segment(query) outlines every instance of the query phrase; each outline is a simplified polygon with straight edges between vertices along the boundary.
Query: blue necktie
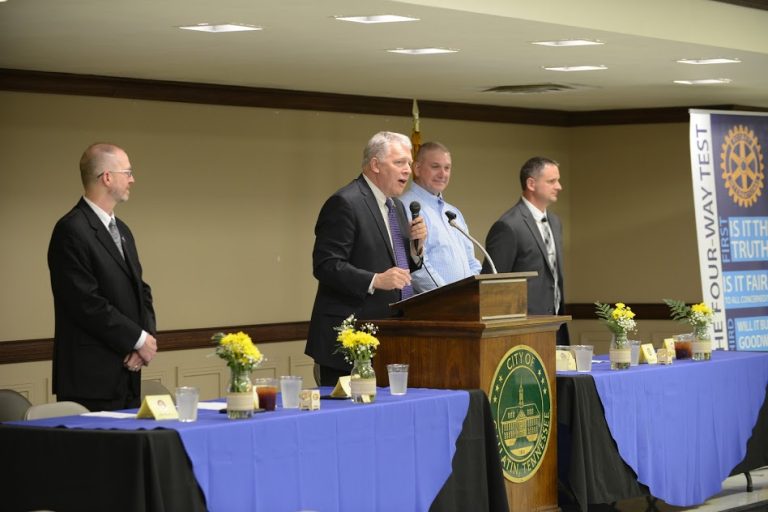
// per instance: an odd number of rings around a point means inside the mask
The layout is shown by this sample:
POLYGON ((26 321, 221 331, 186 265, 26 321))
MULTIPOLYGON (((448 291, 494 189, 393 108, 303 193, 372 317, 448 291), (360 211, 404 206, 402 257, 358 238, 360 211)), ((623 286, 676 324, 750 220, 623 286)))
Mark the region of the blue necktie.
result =
MULTIPOLYGON (((407 255, 399 225, 397 218, 395 206, 391 198, 387 198, 386 203, 388 210, 388 219, 395 257, 397 266, 405 270, 409 270, 407 255)), ((407 285, 402 290, 402 299, 406 299, 412 296, 414 292, 411 285, 407 285)))

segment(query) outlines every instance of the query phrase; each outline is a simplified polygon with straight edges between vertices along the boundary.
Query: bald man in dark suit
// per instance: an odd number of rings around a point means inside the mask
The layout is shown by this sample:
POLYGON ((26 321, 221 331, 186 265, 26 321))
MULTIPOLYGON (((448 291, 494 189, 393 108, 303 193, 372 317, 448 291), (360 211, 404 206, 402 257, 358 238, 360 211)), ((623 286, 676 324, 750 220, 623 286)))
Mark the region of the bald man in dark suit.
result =
POLYGON ((361 175, 331 196, 322 207, 315 228, 316 239, 313 254, 313 272, 318 281, 318 285, 305 352, 315 360, 320 385, 335 385, 339 376, 350 374, 350 367, 341 354, 335 353, 337 345, 335 329, 352 313, 359 319, 381 319, 391 316, 389 305, 412 294, 410 271, 420 267, 420 252, 423 242, 417 250, 411 240, 426 240, 426 229, 423 219, 419 218, 409 224, 402 204, 397 198, 404 190, 411 172, 411 142, 405 135, 389 132, 379 132, 370 139, 364 152, 361 175), (402 255, 407 261, 397 262, 395 242, 399 239, 406 252, 402 255), (389 220, 390 208, 395 221, 393 226, 389 220))
POLYGON ((133 236, 127 225, 115 217, 114 209, 117 204, 128 200, 134 179, 130 162, 125 151, 115 145, 100 143, 88 147, 81 158, 80 170, 85 193, 74 208, 57 222, 50 241, 48 258, 55 313, 55 325, 53 367, 53 390, 59 401, 76 401, 91 410, 114 410, 140 406, 140 370, 154 358, 157 348, 155 336, 156 324, 150 287, 142 279, 142 270, 133 236))

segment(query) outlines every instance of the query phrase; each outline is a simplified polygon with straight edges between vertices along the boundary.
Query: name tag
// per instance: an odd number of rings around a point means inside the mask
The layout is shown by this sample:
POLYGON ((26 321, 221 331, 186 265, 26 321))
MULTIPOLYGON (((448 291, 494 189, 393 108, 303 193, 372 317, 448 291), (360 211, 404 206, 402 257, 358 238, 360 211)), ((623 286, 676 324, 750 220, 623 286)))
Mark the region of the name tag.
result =
POLYGON ((137 418, 142 419, 169 420, 174 419, 178 419, 178 413, 170 395, 149 395, 145 397, 137 414, 137 418))
POLYGON ((641 363, 653 364, 657 364, 657 355, 655 349, 651 343, 641 344, 640 359, 641 363))

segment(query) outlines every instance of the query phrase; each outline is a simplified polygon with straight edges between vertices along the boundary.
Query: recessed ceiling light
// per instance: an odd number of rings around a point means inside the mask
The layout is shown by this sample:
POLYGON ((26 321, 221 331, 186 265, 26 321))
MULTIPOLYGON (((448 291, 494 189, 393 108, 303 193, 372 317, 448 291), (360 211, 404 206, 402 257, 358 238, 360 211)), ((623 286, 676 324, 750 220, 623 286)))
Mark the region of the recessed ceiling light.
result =
POLYGON ((394 15, 372 15, 370 16, 333 16, 336 20, 367 24, 388 23, 399 22, 420 21, 416 18, 394 15))
POLYGON ((205 32, 216 33, 236 32, 245 31, 259 31, 263 28, 258 26, 243 24, 216 24, 200 23, 200 24, 185 26, 179 26, 179 29, 205 32))
POLYGON ((673 82, 677 84, 692 85, 709 85, 726 84, 731 83, 732 80, 727 78, 718 78, 714 79, 710 79, 688 80, 676 80, 673 82))
POLYGON ((456 49, 438 48, 414 48, 410 49, 402 48, 393 49, 387 50, 387 52, 394 53, 412 55, 425 55, 438 54, 455 53, 460 51, 456 49))
POLYGON ((571 66, 549 67, 544 67, 543 69, 551 71, 560 71, 564 72, 581 71, 587 71, 602 70, 609 69, 604 65, 596 65, 598 66, 590 65, 583 65, 579 66, 571 66))
POLYGON ((741 63, 741 59, 721 58, 711 58, 707 59, 680 59, 675 62, 686 64, 701 65, 718 64, 737 63, 741 63))
POLYGON ((606 43, 598 40, 582 39, 564 39, 562 40, 540 41, 531 42, 531 44, 545 46, 558 47, 581 46, 598 45, 602 45, 606 43))

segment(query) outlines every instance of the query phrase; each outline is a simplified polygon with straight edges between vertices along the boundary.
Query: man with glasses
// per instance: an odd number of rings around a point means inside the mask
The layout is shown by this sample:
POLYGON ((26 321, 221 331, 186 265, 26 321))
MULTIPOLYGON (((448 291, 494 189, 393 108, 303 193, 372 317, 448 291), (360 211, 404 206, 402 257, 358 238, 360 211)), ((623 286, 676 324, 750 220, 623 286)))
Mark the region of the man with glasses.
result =
POLYGON ((59 401, 69 400, 80 403, 92 411, 134 408, 140 405, 140 370, 154 358, 157 348, 155 336, 156 324, 150 287, 142 279, 142 270, 133 236, 128 226, 114 216, 114 206, 128 200, 134 179, 130 162, 124 150, 112 144, 96 143, 87 148, 80 161, 80 172, 85 194, 72 210, 59 220, 54 228, 48 251, 48 262, 54 302, 55 322, 53 365, 53 390, 59 401))

